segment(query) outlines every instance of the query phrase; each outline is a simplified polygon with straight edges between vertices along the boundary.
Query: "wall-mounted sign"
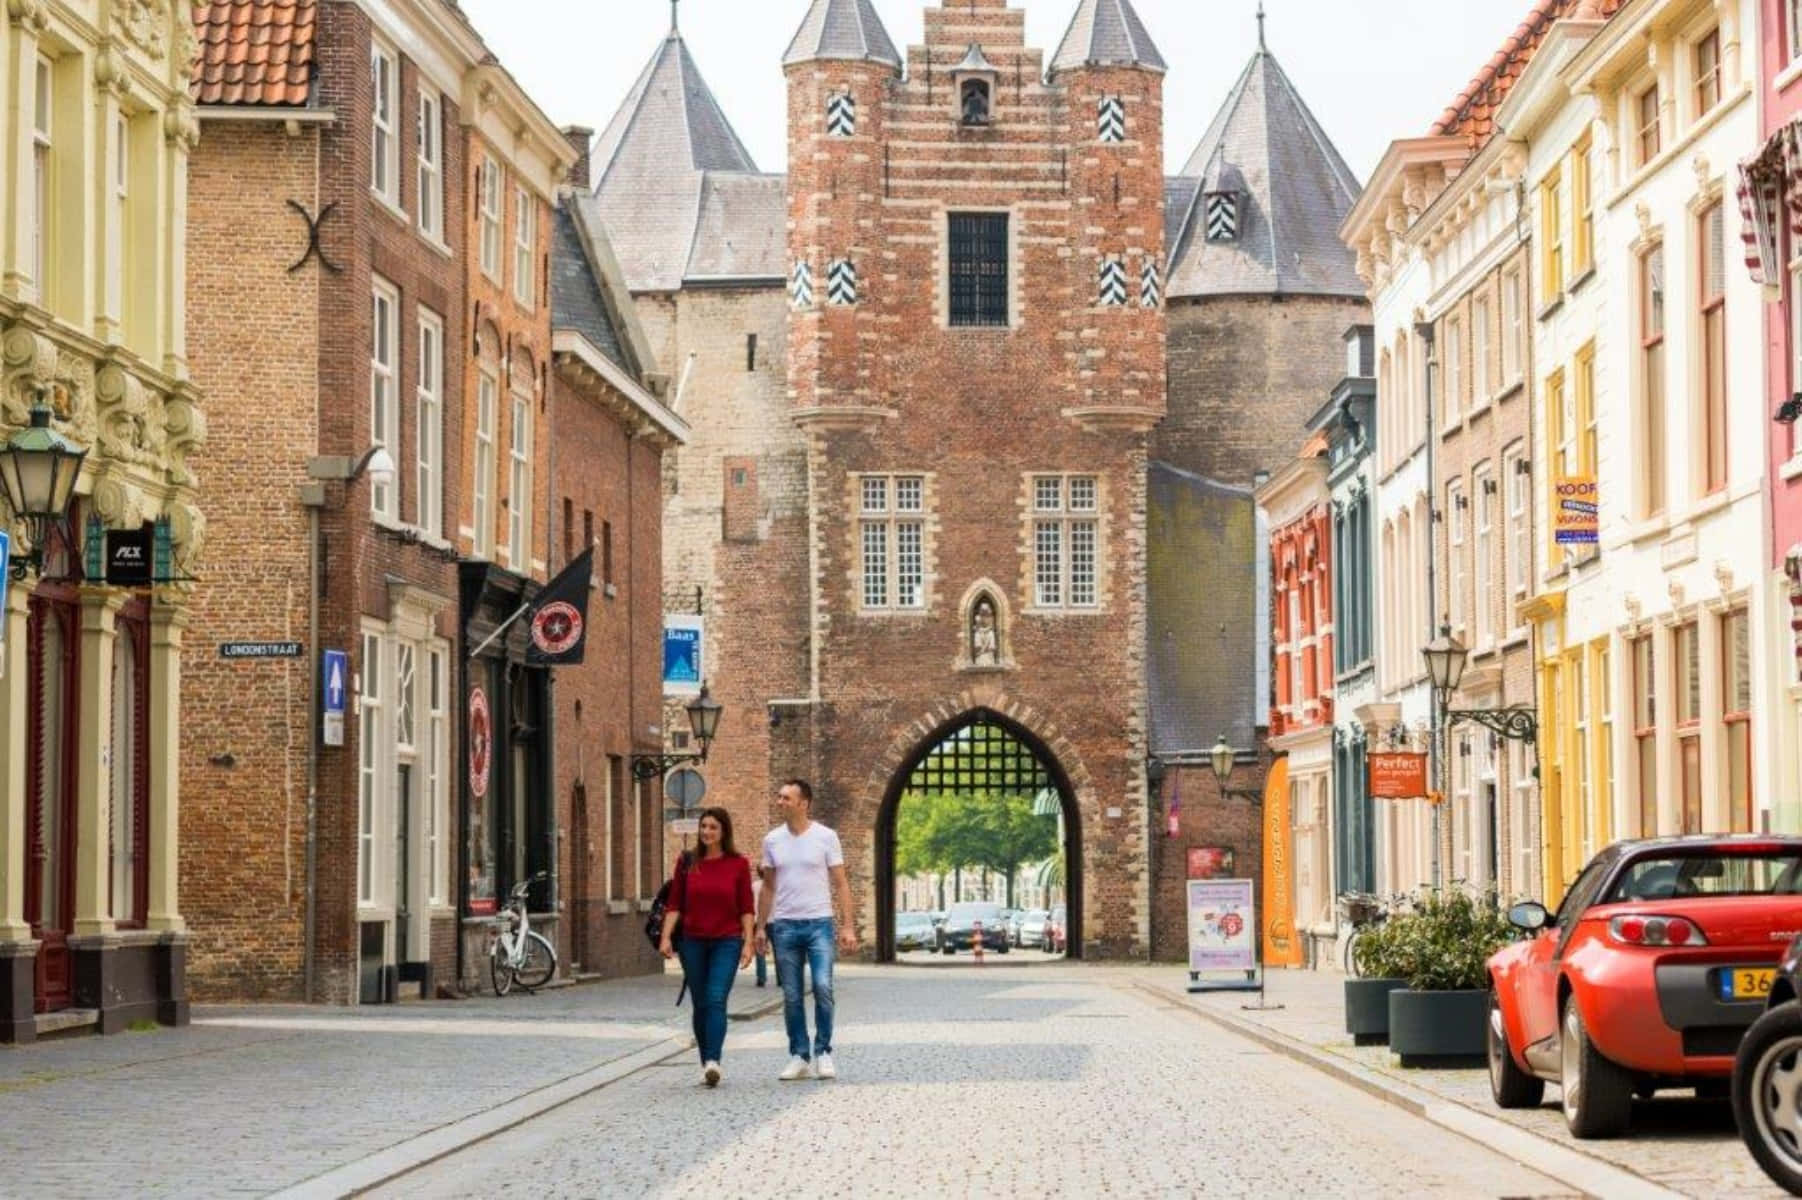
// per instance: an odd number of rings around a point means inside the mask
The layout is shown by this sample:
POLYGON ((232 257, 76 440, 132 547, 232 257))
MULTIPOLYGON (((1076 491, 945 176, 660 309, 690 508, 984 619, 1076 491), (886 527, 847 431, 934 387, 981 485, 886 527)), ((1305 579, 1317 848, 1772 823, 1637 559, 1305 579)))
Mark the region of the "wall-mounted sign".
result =
POLYGON ((1427 795, 1427 754, 1414 752, 1384 752, 1372 751, 1367 754, 1369 782, 1369 795, 1375 799, 1397 799, 1422 798, 1427 795))
POLYGON ((1597 482, 1593 475, 1559 477, 1555 480, 1553 513, 1554 539, 1557 545, 1593 545, 1599 541, 1599 511, 1597 482))
POLYGON ((663 684, 665 694, 698 695, 704 672, 704 618, 695 614, 667 614, 664 620, 663 684))
POLYGON ((1229 847, 1189 847, 1186 856, 1186 878, 1190 880, 1207 880, 1231 877, 1235 870, 1235 850, 1229 847))
POLYGON ((487 796, 490 784, 492 753, 492 723, 488 700, 484 690, 476 685, 469 693, 468 733, 469 749, 469 781, 473 798, 482 799, 487 796))
POLYGON ((340 650, 325 650, 321 657, 321 733, 323 746, 340 747, 344 745, 345 718, 347 707, 349 668, 348 653, 340 650))
POLYGON ((108 585, 133 588, 150 586, 153 582, 152 553, 155 526, 147 522, 136 529, 108 529, 104 538, 104 580, 108 585))
POLYGON ((219 644, 220 658, 232 660, 284 659, 302 657, 302 643, 295 641, 236 641, 219 644))

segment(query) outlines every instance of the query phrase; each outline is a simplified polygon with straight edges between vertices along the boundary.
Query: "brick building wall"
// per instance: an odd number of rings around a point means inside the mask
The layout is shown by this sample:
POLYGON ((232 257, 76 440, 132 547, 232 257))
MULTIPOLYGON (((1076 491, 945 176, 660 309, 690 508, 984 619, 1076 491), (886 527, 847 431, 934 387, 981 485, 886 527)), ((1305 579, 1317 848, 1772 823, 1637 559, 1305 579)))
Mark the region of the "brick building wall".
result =
POLYGON ((301 994, 307 747, 314 729, 307 702, 311 668, 307 658, 232 662, 219 658, 223 640, 306 640, 309 575, 305 511, 297 502, 307 459, 317 452, 319 395, 315 379, 321 264, 289 272, 305 245, 306 228, 287 200, 318 212, 319 136, 312 128, 290 136, 278 124, 209 123, 189 165, 189 355, 194 380, 208 395, 209 441, 192 459, 209 522, 183 657, 181 888, 190 934, 188 981, 193 998, 298 999, 301 994))
POLYGON ((1143 956, 1148 950, 1144 676, 1145 430, 1163 412, 1164 312, 1136 303, 1140 264, 1163 251, 1160 74, 1126 69, 1073 70, 1043 85, 1043 55, 1024 44, 1023 14, 996 0, 926 10, 926 46, 913 48, 905 84, 878 63, 811 62, 790 66, 790 258, 813 264, 817 305, 790 315, 789 391, 809 438, 810 611, 794 647, 811 645, 818 703, 785 709, 772 744, 768 775, 811 774, 820 815, 843 837, 862 934, 872 938, 893 897, 880 894, 886 830, 907 771, 941 737, 980 709, 1000 713, 1069 783, 1066 808, 1084 877, 1070 908, 1089 956, 1143 956), (859 474, 917 474, 926 480, 925 604, 917 610, 867 612, 859 600, 859 474), (1098 494, 1097 606, 1079 611, 1037 608, 1032 583, 1032 477, 1052 473, 1094 476, 1098 494), (946 213, 971 209, 1009 212, 1011 328, 946 328, 946 213), (992 125, 961 128, 951 72, 974 40, 997 68, 992 125), (969 666, 970 606, 984 588, 999 607, 1002 667, 969 666), (1101 93, 1125 96, 1131 134, 1122 145, 1099 144, 1094 114, 1101 93), (1134 302, 1104 309, 1097 300, 1101 261, 1118 255, 1127 262, 1134 302), (861 113, 854 137, 824 136, 826 96, 851 87, 861 113), (825 296, 830 262, 847 258, 860 264, 857 303, 835 306, 825 296))
MULTIPOLYGON (((1166 805, 1172 793, 1180 798, 1178 831, 1173 835, 1165 832, 1166 811, 1162 806, 1153 814, 1154 834, 1150 844, 1151 906, 1150 958, 1159 962, 1188 961, 1187 887, 1187 855, 1191 848, 1220 847, 1234 851, 1233 877, 1253 880, 1255 896, 1263 898, 1263 809, 1240 797, 1224 797, 1209 765, 1189 763, 1170 766, 1160 788, 1166 805)), ((1236 766, 1228 785, 1237 788, 1259 787, 1272 757, 1261 751, 1256 766, 1246 762, 1236 766)))
POLYGON ((552 378, 550 419, 556 435, 551 464, 556 569, 595 542, 594 588, 589 601, 585 663, 559 669, 553 690, 558 746, 556 781, 558 828, 565 832, 559 863, 564 920, 559 923, 559 957, 575 972, 613 977, 659 971, 662 962, 642 934, 643 921, 625 867, 636 854, 657 879, 663 850, 661 813, 634 826, 626 806, 631 754, 657 746, 640 732, 661 720, 661 450, 658 442, 639 435, 617 411, 623 402, 605 381, 561 362, 552 378))

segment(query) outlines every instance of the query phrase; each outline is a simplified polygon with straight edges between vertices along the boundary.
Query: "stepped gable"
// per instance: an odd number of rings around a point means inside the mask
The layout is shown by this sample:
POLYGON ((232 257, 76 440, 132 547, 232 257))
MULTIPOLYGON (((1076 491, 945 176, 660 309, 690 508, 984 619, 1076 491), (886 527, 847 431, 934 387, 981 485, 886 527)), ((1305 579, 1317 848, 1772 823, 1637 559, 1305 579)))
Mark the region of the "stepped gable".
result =
MULTIPOLYGON (((703 200, 733 190, 743 180, 759 180, 779 192, 781 176, 761 175, 697 67, 679 31, 672 29, 634 84, 621 107, 596 141, 593 157, 597 180, 587 206, 607 231, 629 286, 635 292, 678 290, 691 275, 691 262, 761 261, 761 256, 738 253, 734 248, 783 244, 782 215, 778 210, 772 227, 769 204, 712 206, 716 221, 702 222, 703 200)), ((783 275, 780 252, 765 271, 761 264, 753 274, 783 275)))
POLYGON ((783 57, 783 67, 803 62, 821 60, 873 61, 900 68, 903 60, 870 0, 815 0, 783 57))
POLYGON ((1066 34, 1049 65, 1050 73, 1090 66, 1114 66, 1137 67, 1163 72, 1168 66, 1129 0, 1081 0, 1066 34))
POLYGON ((1355 257, 1340 241, 1336 232, 1362 188, 1271 53, 1260 45, 1178 177, 1167 182, 1166 228, 1171 261, 1169 294, 1174 298, 1253 294, 1364 296, 1365 290, 1355 271, 1355 257), (1208 242, 1203 225, 1206 193, 1225 189, 1239 193, 1237 233, 1231 241, 1208 242))
POLYGON ((1559 19, 1606 20, 1622 7, 1626 0, 1538 0, 1523 20, 1429 129, 1432 135, 1467 137, 1473 154, 1484 146, 1495 131, 1493 116, 1543 41, 1551 26, 1559 19))

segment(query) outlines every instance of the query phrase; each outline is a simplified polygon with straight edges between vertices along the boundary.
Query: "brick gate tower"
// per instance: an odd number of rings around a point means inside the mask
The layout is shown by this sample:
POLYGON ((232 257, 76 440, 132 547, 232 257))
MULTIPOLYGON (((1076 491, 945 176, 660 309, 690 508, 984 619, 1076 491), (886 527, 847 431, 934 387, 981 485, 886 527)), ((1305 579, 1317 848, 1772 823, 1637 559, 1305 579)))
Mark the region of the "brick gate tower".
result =
POLYGON ((772 705, 771 770, 814 777, 821 817, 839 829, 859 894, 859 922, 868 938, 891 924, 886 841, 902 782, 927 751, 971 720, 995 721, 1037 753, 1064 795, 1074 942, 1092 956, 1144 956, 1148 947, 1145 635, 1146 435, 1165 413, 1163 62, 1128 0, 1085 0, 1052 61, 1024 43, 1024 14, 1000 0, 950 0, 925 12, 925 42, 901 59, 868 0, 816 0, 784 60, 789 96, 787 379, 794 423, 806 436, 808 564, 801 610, 809 662, 805 696, 772 705))

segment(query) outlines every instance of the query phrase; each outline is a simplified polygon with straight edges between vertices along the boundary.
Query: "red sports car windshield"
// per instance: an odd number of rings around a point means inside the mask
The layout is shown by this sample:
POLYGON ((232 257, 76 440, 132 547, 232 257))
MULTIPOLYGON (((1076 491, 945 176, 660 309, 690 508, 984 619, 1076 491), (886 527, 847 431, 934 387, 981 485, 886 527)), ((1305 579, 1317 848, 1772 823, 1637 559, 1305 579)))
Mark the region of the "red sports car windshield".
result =
POLYGON ((1622 868, 1608 893, 1598 903, 1615 903, 1688 898, 1802 895, 1802 855, 1787 847, 1781 850, 1761 851, 1748 850, 1728 851, 1705 849, 1650 854, 1638 858, 1622 868))

